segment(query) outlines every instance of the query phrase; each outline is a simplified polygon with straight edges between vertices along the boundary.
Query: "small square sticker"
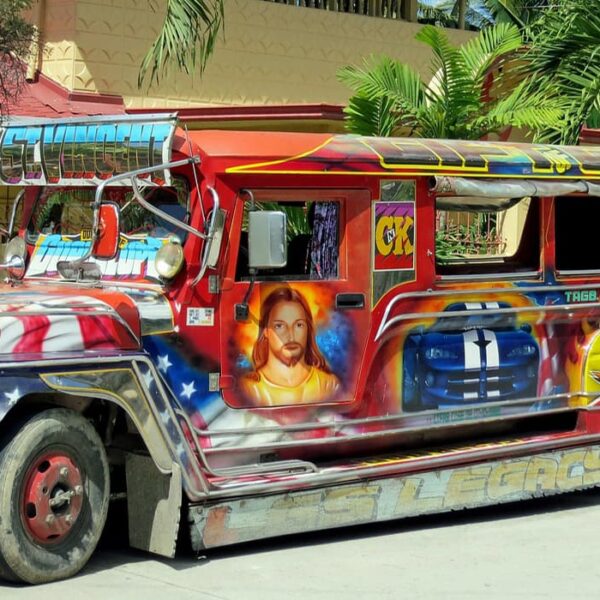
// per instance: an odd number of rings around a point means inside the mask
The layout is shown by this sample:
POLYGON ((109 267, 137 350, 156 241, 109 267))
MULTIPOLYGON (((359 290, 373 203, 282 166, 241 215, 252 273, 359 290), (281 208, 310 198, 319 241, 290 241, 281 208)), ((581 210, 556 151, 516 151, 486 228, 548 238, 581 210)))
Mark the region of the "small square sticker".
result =
POLYGON ((214 308, 196 307, 188 307, 186 324, 189 326, 214 326, 214 308))

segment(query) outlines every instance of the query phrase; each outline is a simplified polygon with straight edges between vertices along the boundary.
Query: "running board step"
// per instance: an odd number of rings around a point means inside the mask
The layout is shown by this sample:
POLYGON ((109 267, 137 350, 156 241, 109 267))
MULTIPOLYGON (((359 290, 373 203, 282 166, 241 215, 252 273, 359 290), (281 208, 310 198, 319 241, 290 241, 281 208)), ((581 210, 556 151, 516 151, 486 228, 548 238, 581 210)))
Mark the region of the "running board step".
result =
POLYGON ((600 445, 590 445, 511 458, 496 459, 465 465, 351 483, 264 495, 248 496, 190 505, 189 518, 193 548, 197 550, 301 532, 392 520, 407 517, 498 504, 593 487, 600 485, 600 445))
MULTIPOLYGON (((382 455, 315 463, 299 461, 264 463, 262 473, 259 469, 246 471, 246 477, 237 478, 221 473, 208 479, 209 483, 220 496, 259 493, 283 489, 293 478, 301 488, 311 487, 371 477, 400 475, 420 470, 444 467, 495 459, 500 456, 504 458, 525 454, 527 455, 552 449, 593 444, 600 441, 600 434, 587 434, 580 431, 568 431, 498 439, 469 444, 451 444, 433 449, 421 449, 382 455), (298 468, 302 464, 304 468, 298 468)), ((240 467, 240 475, 246 469, 257 465, 250 465, 245 467, 240 467)))

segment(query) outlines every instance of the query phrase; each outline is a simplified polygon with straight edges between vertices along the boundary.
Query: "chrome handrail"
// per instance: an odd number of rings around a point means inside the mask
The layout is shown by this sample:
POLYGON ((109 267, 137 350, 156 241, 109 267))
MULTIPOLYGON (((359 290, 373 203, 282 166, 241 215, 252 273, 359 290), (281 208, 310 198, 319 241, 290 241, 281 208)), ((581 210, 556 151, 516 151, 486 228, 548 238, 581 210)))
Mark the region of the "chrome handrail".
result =
POLYGON ((176 227, 181 229, 193 235, 202 239, 206 239, 207 235, 199 231, 193 227, 185 223, 154 206, 143 197, 139 189, 136 177, 131 179, 133 193, 135 199, 142 207, 163 219, 176 227))
POLYGON ((189 158, 165 163, 151 167, 147 167, 138 169, 114 176, 101 182, 96 189, 93 210, 92 239, 89 247, 83 256, 68 262, 71 266, 76 266, 80 265, 90 258, 99 233, 99 219, 100 207, 102 203, 102 195, 106 186, 124 180, 130 180, 133 188, 133 180, 141 175, 185 165, 198 163, 200 161, 199 157, 191 157, 189 158))

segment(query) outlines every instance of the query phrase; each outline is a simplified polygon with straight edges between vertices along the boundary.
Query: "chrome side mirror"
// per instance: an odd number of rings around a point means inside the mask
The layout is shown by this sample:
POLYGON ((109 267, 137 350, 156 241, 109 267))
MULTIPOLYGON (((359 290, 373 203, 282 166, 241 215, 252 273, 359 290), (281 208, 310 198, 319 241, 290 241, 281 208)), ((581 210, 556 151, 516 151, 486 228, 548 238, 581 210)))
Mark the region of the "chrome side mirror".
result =
POLYGON ((249 268, 277 268, 284 267, 287 263, 287 253, 286 234, 287 228, 286 213, 278 211, 250 211, 248 215, 248 238, 249 268))
POLYGON ((24 239, 20 237, 15 237, 7 243, 5 252, 4 261, 0 266, 0 269, 6 269, 10 278, 17 280, 24 279, 25 271, 27 251, 24 239))

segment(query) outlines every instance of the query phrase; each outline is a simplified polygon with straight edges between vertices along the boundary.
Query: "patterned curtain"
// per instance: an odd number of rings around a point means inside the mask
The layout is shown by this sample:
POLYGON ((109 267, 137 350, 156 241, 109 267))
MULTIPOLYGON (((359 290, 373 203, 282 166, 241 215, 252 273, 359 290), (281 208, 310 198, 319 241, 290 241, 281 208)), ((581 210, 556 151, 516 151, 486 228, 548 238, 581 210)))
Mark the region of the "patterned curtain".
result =
MULTIPOLYGON (((338 217, 339 209, 338 203, 332 202, 314 202, 314 213, 313 233, 309 251, 310 261, 310 268, 309 273, 311 279, 334 279, 338 277, 339 237, 338 217)), ((309 211, 309 220, 311 215, 309 211)))

